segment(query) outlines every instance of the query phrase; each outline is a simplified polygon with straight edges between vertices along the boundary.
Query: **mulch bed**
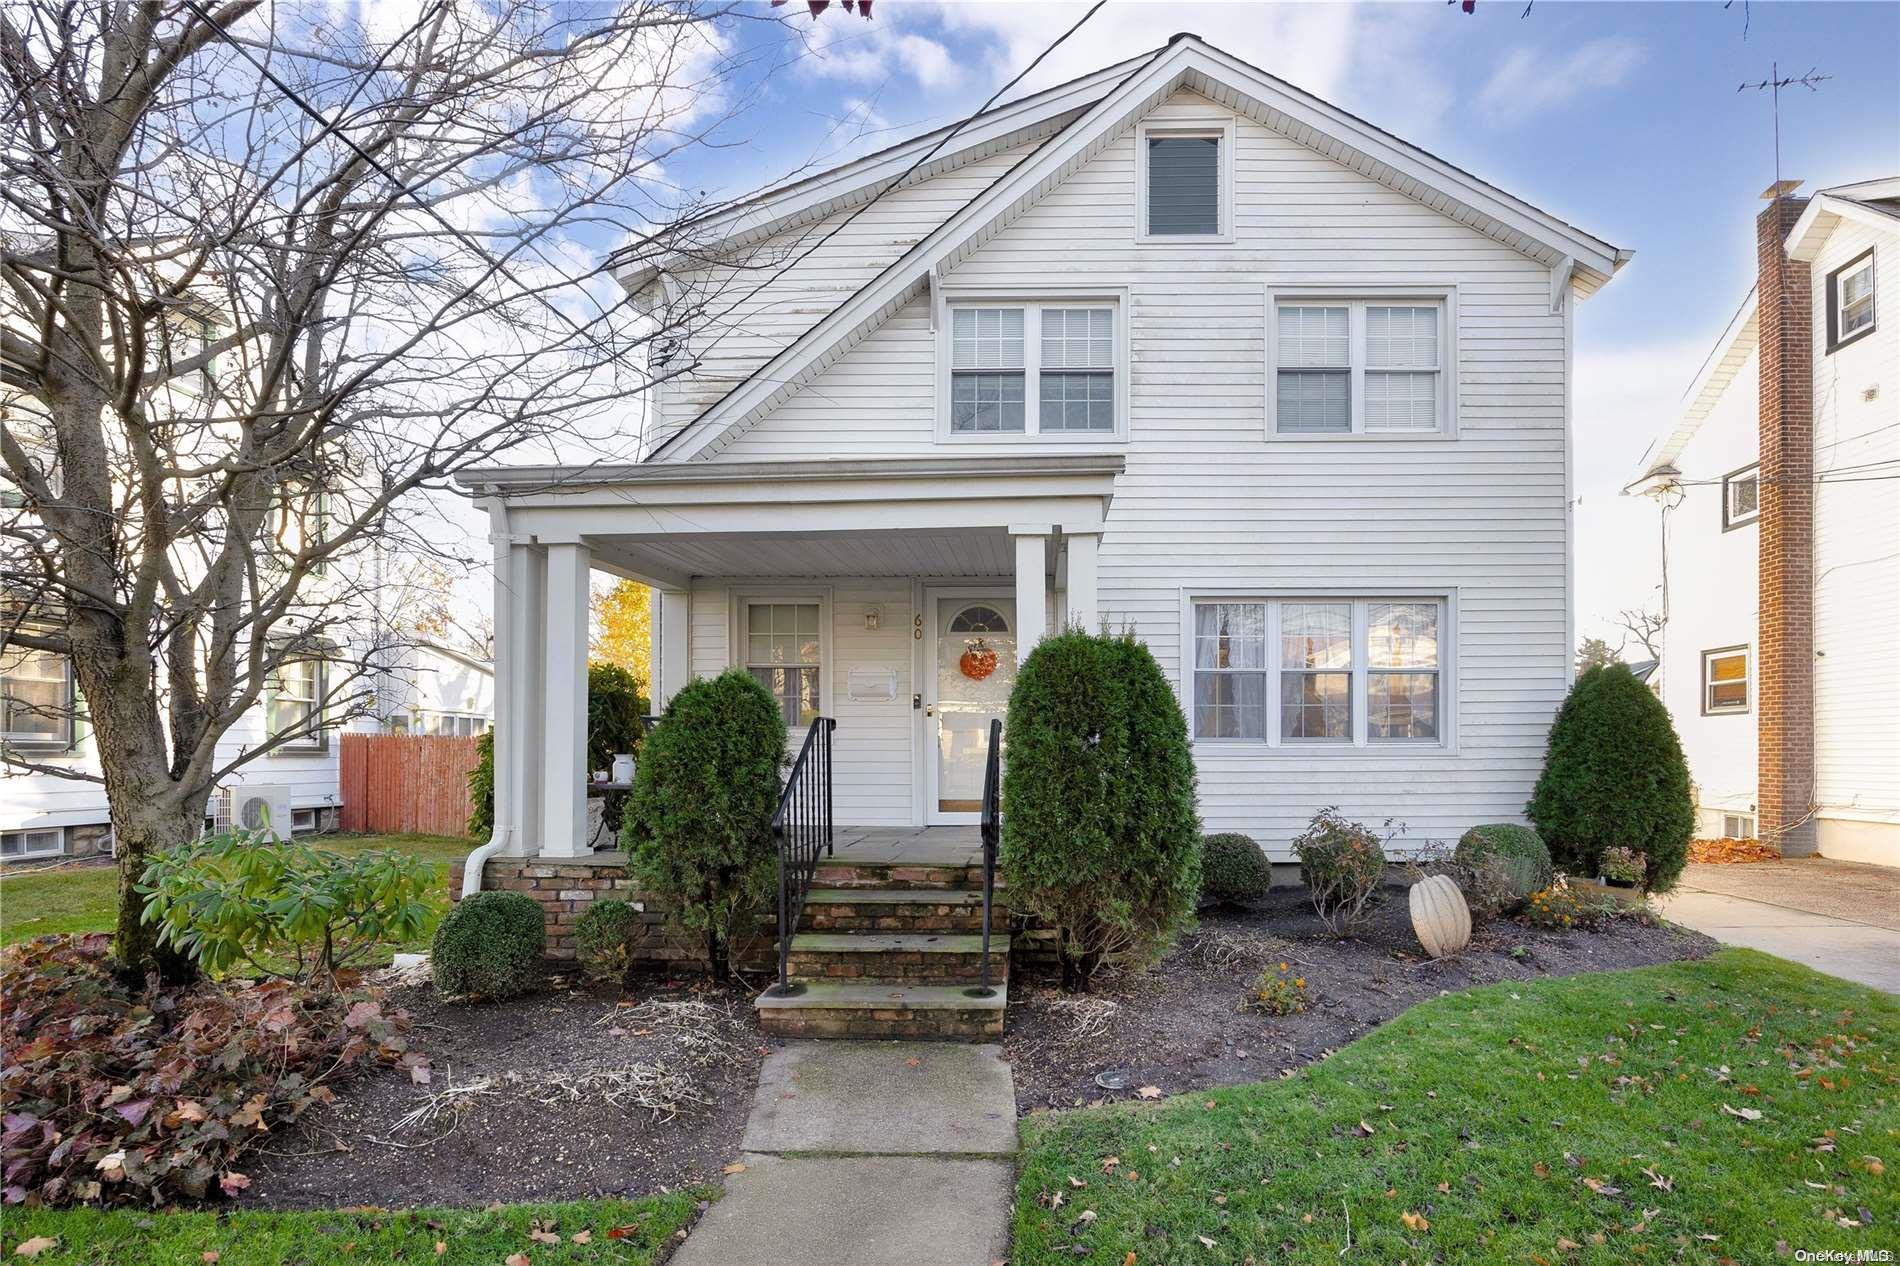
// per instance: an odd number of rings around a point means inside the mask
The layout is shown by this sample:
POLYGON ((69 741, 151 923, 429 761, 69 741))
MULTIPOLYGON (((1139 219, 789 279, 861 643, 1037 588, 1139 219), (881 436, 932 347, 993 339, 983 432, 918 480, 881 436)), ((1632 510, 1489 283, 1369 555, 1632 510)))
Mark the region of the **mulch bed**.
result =
POLYGON ((1312 912, 1304 886, 1275 889, 1251 908, 1202 912, 1200 928, 1152 970, 1098 978, 1093 994, 1075 1001, 1046 983, 1012 978, 1004 1051, 1014 1071, 1019 1111, 1074 1106, 1129 1097, 1146 1085, 1168 1093, 1264 1080, 1312 1062, 1411 1006, 1439 994, 1488 983, 1628 968, 1704 956, 1717 946, 1711 939, 1671 926, 1628 917, 1601 931, 1548 932, 1501 920, 1477 931, 1465 953, 1438 962, 1425 957, 1412 931, 1403 889, 1392 889, 1355 940, 1336 940, 1312 912), (1284 963, 1305 980, 1305 1012, 1279 1018, 1237 1010, 1260 971, 1284 963), (1126 1074, 1126 1090, 1106 1092, 1093 1079, 1107 1069, 1126 1074))
POLYGON ((430 1059, 430 1085, 416 1085, 405 1070, 389 1069, 339 1089, 337 1102, 304 1117, 295 1133, 263 1141, 240 1162, 253 1181, 242 1203, 280 1208, 457 1206, 650 1194, 700 1181, 715 1181, 735 1155, 751 1104, 765 1042, 754 1018, 750 990, 695 980, 645 981, 623 993, 553 976, 545 992, 498 1003, 445 1003, 429 984, 393 990, 389 1002, 412 1013, 412 1043, 430 1059), (675 1099, 683 1088, 690 1096, 671 1114, 635 1102, 675 1099), (435 1115, 403 1124, 402 1118, 434 1103, 435 1115))

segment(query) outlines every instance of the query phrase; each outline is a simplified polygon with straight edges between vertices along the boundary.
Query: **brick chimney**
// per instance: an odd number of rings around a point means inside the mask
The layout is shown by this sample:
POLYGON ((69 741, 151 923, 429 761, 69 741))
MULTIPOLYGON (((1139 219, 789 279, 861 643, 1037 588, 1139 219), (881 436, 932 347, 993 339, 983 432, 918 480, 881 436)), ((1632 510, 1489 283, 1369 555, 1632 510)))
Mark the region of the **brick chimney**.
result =
POLYGON ((1813 650, 1812 625, 1814 489, 1813 378, 1814 332, 1809 264, 1788 259, 1785 238, 1809 200, 1784 196, 1796 181, 1769 190, 1772 202, 1757 220, 1759 332, 1759 463, 1757 695, 1758 745, 1758 827, 1761 840, 1779 845, 1787 856, 1814 853, 1815 828, 1808 816, 1814 799, 1813 650))

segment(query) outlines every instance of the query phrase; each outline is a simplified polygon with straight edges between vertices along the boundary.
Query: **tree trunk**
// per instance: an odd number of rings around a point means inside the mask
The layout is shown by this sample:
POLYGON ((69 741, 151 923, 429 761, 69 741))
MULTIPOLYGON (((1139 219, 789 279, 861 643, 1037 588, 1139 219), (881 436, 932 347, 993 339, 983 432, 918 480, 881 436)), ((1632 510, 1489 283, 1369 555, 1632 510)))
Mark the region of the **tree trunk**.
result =
POLYGON ((202 821, 202 807, 190 814, 167 810, 160 804, 123 806, 114 800, 111 811, 118 866, 118 908, 113 950, 118 973, 128 986, 141 986, 149 973, 156 972, 164 985, 188 984, 196 977, 196 965, 183 953, 158 944, 158 928, 142 921, 145 898, 135 890, 150 857, 197 837, 202 821))

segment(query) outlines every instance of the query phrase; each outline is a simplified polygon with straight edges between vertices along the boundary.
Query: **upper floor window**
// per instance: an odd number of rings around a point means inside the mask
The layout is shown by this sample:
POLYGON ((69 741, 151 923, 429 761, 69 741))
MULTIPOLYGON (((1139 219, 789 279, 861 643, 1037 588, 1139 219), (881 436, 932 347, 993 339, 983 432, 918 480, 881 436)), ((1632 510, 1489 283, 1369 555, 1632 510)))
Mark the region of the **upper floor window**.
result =
POLYGON ((1234 127, 1230 119, 1177 119, 1143 125, 1138 132, 1139 235, 1142 240, 1167 242, 1232 241, 1232 203, 1234 127))
POLYGON ((1121 406, 1117 381, 1120 356, 1115 306, 1098 302, 1075 301, 1006 305, 956 305, 949 309, 948 433, 953 436, 1066 434, 1112 435, 1118 431, 1121 406))
POLYGON ((1872 248, 1827 276, 1828 352, 1832 351, 1872 332, 1876 323, 1876 277, 1874 252, 1872 248))
POLYGON ((70 658, 56 652, 21 647, 16 644, 0 650, 0 740, 10 747, 65 751, 74 741, 74 689, 70 658))
POLYGON ((1757 465, 1750 465, 1723 477, 1723 525, 1725 530, 1743 526, 1756 520, 1759 515, 1759 469, 1757 465))
POLYGON ((1705 715, 1748 712, 1750 704, 1749 650, 1746 645, 1702 652, 1703 710, 1705 715))
POLYGON ((1446 603, 1431 599, 1203 600, 1192 603, 1192 714, 1195 739, 1253 739, 1278 747, 1315 745, 1374 746, 1393 741, 1443 742, 1445 730, 1442 645, 1446 603))
POLYGON ((1380 300, 1286 299, 1272 303, 1273 333, 1269 346, 1274 368, 1269 397, 1273 433, 1284 436, 1387 435, 1434 435, 1448 432, 1450 413, 1445 301, 1434 299, 1380 300))

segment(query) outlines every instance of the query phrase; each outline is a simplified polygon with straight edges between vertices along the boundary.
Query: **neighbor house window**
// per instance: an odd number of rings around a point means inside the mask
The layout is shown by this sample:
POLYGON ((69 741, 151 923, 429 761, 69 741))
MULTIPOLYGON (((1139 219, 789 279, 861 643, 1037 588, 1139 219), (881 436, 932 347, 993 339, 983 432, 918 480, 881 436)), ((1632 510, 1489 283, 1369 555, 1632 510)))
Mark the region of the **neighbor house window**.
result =
POLYGON ((1749 652, 1746 646, 1702 652, 1703 710, 1704 714, 1743 713, 1749 711, 1750 701, 1749 652))
POLYGON ((1876 277, 1874 251, 1870 250, 1828 275, 1826 293, 1828 308, 1828 348, 1830 352, 1872 332, 1876 324, 1876 277))
POLYGON ((1758 519, 1760 484, 1758 466, 1752 465, 1725 476, 1723 480, 1723 527, 1727 529, 1743 526, 1758 519))
POLYGON ((1723 834, 1725 838, 1742 839, 1753 839, 1757 837, 1757 824, 1754 816, 1741 814, 1723 814, 1723 834))
POLYGON ((1283 299, 1274 303, 1272 407, 1275 434, 1289 436, 1438 434, 1448 430, 1446 305, 1440 300, 1377 301, 1367 300, 1283 299))
POLYGON ((290 736, 276 751, 321 750, 327 748, 327 732, 314 726, 320 715, 325 676, 322 660, 314 658, 298 658, 281 663, 272 675, 267 700, 267 724, 269 737, 290 736))
POLYGON ((47 828, 0 832, 0 860, 20 860, 39 857, 59 856, 64 853, 63 828, 47 828))
POLYGON ((73 682, 70 659, 62 654, 12 645, 0 651, 0 736, 8 747, 61 750, 71 747, 74 739, 73 682))
POLYGON ((821 611, 818 602, 754 600, 745 604, 745 663, 748 670, 777 700, 786 723, 794 733, 808 725, 821 714, 821 611))
POLYGON ((1141 125, 1137 133, 1138 239, 1160 243, 1225 242, 1233 238, 1232 207, 1234 125, 1231 118, 1212 117, 1205 119, 1180 119, 1141 125))
POLYGON ((1442 637, 1446 603, 1433 597, 1416 599, 1198 600, 1192 604, 1193 728, 1195 739, 1264 741, 1271 746, 1374 746, 1399 741, 1441 742, 1444 738, 1442 637))
POLYGON ((1117 432, 1120 404, 1116 379, 1119 342, 1116 307, 1110 303, 1079 301, 1006 305, 956 304, 949 308, 949 434, 956 436, 1013 435, 1109 435, 1117 432))

